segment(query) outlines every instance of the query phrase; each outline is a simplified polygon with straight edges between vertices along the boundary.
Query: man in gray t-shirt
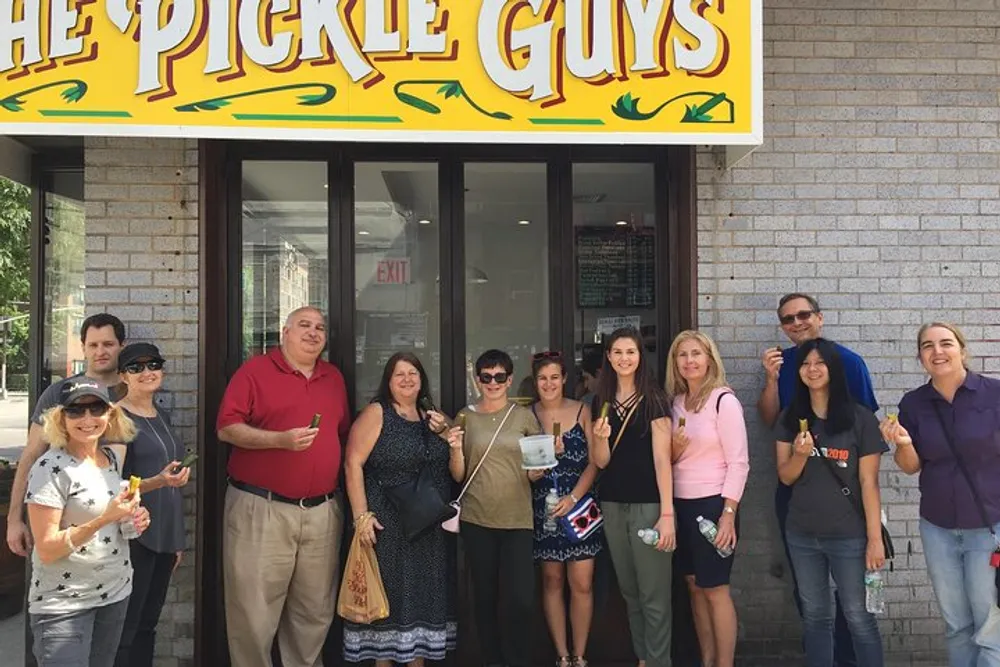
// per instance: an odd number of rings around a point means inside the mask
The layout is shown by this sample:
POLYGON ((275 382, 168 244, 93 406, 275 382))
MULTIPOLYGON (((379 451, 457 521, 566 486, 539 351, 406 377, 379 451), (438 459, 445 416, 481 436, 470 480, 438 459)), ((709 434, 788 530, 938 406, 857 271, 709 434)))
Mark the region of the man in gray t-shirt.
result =
MULTIPOLYGON (((33 465, 48 450, 48 444, 43 441, 42 418, 46 411, 57 404, 63 383, 82 377, 78 375, 50 385, 40 396, 33 412, 26 445, 20 457, 13 484, 7 521, 6 543, 13 553, 26 557, 32 547, 32 539, 23 515, 28 473, 33 465)), ((85 376, 107 385, 117 385, 119 381, 117 370, 118 355, 123 346, 125 338, 125 327, 118 318, 105 312, 87 317, 81 327, 81 336, 86 364, 85 376)))

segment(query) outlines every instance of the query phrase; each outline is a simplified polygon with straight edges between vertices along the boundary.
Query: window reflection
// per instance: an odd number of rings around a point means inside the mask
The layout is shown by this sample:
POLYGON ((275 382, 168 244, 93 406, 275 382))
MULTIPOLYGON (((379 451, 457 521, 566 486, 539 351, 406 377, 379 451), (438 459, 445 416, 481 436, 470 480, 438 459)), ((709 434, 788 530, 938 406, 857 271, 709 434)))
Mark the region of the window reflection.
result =
POLYGON ((478 391, 474 382, 474 361, 485 349, 496 348, 506 351, 514 360, 514 379, 511 396, 529 396, 532 385, 530 373, 531 355, 549 347, 548 212, 546 164, 470 163, 465 166, 465 211, 466 373, 467 399, 473 401, 478 400, 478 391))
POLYGON ((325 162, 275 161, 244 161, 243 166, 242 197, 242 234, 243 252, 242 275, 242 325, 243 359, 262 353, 280 343, 280 332, 288 315, 297 308, 307 305, 318 307, 329 317, 329 298, 327 166, 325 162))
POLYGON ((85 363, 79 332, 84 317, 85 299, 85 214, 82 170, 49 173, 43 200, 43 240, 44 266, 43 289, 44 308, 42 388, 85 370, 85 363))
POLYGON ((356 308, 355 337, 357 402, 363 405, 375 395, 386 362, 396 351, 408 351, 417 355, 428 374, 432 395, 440 402, 440 356, 439 242, 438 169, 436 163, 356 163, 355 168, 355 203, 354 208, 356 308))
POLYGON ((647 350, 656 354, 656 331, 657 309, 655 250, 656 243, 654 169, 652 164, 574 164, 573 169, 573 206, 576 296, 575 351, 577 363, 582 366, 577 389, 578 396, 588 393, 587 380, 592 380, 591 372, 602 363, 602 339, 622 326, 633 326, 641 331, 647 350))

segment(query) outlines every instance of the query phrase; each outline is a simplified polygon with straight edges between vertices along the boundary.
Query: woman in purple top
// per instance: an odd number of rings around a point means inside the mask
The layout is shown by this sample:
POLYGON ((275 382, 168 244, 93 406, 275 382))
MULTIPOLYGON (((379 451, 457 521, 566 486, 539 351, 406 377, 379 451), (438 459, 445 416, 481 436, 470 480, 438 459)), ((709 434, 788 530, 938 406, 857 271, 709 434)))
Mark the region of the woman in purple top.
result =
POLYGON ((923 326, 917 334, 919 357, 930 378, 930 382, 906 394, 900 402, 898 420, 886 419, 880 424, 884 440, 896 446, 894 458, 900 469, 909 474, 920 472, 920 531, 930 578, 944 619, 951 667, 994 667, 1000 664, 1000 612, 997 608, 997 574, 989 559, 998 548, 996 535, 1000 528, 1000 381, 974 373, 967 368, 968 351, 965 337, 955 325, 936 322, 923 326))

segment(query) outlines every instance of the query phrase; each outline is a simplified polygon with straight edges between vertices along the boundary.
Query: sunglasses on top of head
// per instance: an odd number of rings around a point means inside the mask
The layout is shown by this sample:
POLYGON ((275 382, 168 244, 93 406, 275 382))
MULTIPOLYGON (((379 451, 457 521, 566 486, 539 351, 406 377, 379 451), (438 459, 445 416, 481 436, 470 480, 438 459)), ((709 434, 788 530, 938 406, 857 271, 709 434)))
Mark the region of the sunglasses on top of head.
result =
POLYGON ((106 403, 100 402, 82 404, 72 404, 64 407, 63 410, 65 415, 72 418, 82 418, 88 411, 92 417, 102 417, 108 412, 109 407, 106 403))
POLYGON ((164 362, 156 360, 151 360, 144 362, 134 362, 129 364, 124 367, 125 371, 130 374, 138 374, 147 369, 151 371, 158 371, 163 368, 164 362))
POLYGON ((814 310, 802 310, 795 313, 786 315, 780 317, 779 320, 782 325, 788 325, 792 324, 797 320, 800 322, 806 322, 817 312, 814 310))
POLYGON ((562 353, 558 351, 542 351, 532 355, 532 361, 540 361, 544 359, 559 359, 562 357, 562 353))
POLYGON ((484 385, 487 385, 494 381, 498 384, 503 384, 508 380, 509 374, 505 372, 500 372, 493 374, 482 372, 478 375, 479 382, 484 385))

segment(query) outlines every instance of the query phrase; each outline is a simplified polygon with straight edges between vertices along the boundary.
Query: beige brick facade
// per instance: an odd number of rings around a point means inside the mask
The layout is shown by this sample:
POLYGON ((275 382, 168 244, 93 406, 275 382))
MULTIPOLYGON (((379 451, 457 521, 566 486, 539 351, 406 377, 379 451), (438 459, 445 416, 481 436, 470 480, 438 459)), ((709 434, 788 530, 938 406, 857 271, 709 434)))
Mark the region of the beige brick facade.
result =
MULTIPOLYGON (((85 148, 85 185, 87 246, 86 259, 86 304, 88 313, 106 310, 119 316, 125 324, 129 341, 155 341, 167 359, 165 387, 159 403, 171 412, 173 422, 187 447, 197 448, 198 336, 198 270, 199 266, 197 141, 88 137, 85 148)), ((157 644, 157 664, 166 667, 191 663, 194 652, 194 481, 186 487, 185 511, 188 518, 189 552, 174 578, 160 622, 157 644)))
MULTIPOLYGON (((805 0, 765 2, 765 143, 735 169, 723 169, 718 151, 702 150, 698 158, 699 208, 699 321, 718 340, 731 381, 747 407, 752 426, 751 473, 743 516, 745 535, 734 579, 745 651, 771 656, 798 649, 799 628, 773 513, 774 463, 772 440, 757 423, 754 406, 763 381, 759 357, 766 346, 784 342, 774 312, 779 294, 795 290, 817 294, 826 312, 826 334, 862 353, 870 366, 880 404, 892 408, 904 392, 925 381, 916 357, 915 332, 922 322, 943 318, 960 324, 972 343, 973 369, 1000 372, 1000 99, 1000 5, 995 0, 890 2, 875 3, 805 0)), ((943 665, 944 632, 926 573, 917 526, 919 493, 916 478, 902 475, 888 457, 883 461, 883 498, 899 555, 888 578, 890 610, 881 627, 893 659, 930 658, 930 664, 943 665)))

